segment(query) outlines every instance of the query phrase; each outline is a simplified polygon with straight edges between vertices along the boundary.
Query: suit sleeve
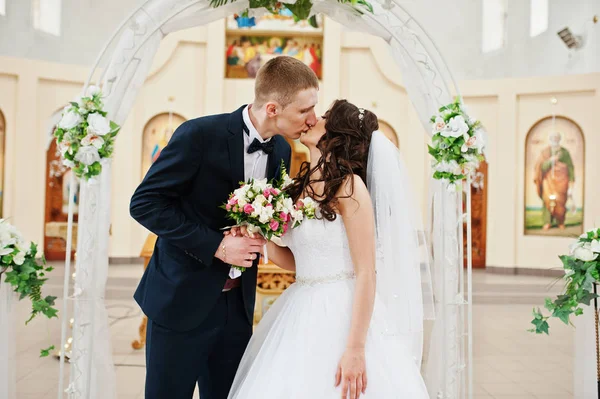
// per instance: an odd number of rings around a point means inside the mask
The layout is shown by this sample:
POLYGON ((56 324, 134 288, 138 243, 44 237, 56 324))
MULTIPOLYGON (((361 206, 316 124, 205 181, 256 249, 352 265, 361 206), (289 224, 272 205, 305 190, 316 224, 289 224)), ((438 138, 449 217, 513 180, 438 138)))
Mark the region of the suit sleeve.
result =
POLYGON ((159 237, 180 248, 188 255, 206 265, 212 265, 215 254, 223 237, 220 233, 189 219, 182 210, 180 204, 180 198, 189 194, 195 176, 201 167, 203 154, 202 143, 202 133, 197 121, 188 121, 180 126, 173 135, 169 143, 163 150, 131 198, 130 213, 135 220, 159 237))

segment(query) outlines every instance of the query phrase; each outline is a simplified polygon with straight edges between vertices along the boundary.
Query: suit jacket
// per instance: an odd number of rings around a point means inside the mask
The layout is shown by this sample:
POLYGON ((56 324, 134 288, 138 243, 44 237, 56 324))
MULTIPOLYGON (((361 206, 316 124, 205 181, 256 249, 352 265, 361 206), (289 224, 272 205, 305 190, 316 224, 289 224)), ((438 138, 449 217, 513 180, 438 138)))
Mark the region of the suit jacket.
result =
MULTIPOLYGON (((187 331, 195 328, 204 320, 217 301, 228 277, 229 266, 214 257, 223 238, 222 228, 233 223, 225 218, 225 211, 219 207, 227 201, 230 193, 244 180, 243 106, 233 113, 208 116, 187 121, 178 128, 133 195, 130 206, 130 214, 135 220, 158 236, 152 257, 135 293, 134 298, 148 317, 156 323, 176 331, 187 331)), ((284 138, 277 135, 274 139, 274 151, 268 156, 267 178, 279 177, 282 158, 288 170, 292 151, 284 138)), ((243 295, 248 322, 252 324, 256 292, 257 264, 244 272, 241 278, 243 295)))

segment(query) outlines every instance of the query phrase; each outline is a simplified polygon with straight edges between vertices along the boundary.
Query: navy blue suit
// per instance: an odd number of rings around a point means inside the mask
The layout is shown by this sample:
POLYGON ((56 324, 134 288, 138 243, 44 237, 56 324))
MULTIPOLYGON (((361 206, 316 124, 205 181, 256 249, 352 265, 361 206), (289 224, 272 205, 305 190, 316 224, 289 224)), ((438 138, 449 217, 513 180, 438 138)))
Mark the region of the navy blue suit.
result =
MULTIPOLYGON (((257 266, 250 268, 241 276, 241 287, 222 293, 230 267, 214 257, 224 236, 220 229, 231 224, 225 217, 225 211, 219 208, 244 178, 244 148, 242 107, 233 113, 202 117, 185 122, 178 128, 133 195, 130 206, 131 217, 158 236, 152 257, 135 293, 134 298, 148 317, 146 356, 147 360, 146 399, 190 399, 197 380, 202 399, 225 399, 242 356, 251 334, 256 291, 257 266)), ((281 160, 289 166, 292 151, 282 136, 274 136, 274 151, 268 157, 267 178, 279 177, 281 160)))

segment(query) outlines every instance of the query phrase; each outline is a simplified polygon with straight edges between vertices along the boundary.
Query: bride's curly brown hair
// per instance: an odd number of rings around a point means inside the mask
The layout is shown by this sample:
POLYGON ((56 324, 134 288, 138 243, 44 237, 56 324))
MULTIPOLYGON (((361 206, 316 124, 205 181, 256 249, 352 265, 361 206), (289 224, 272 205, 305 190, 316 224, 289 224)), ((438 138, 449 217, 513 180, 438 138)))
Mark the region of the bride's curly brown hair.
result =
POLYGON ((338 193, 341 186, 349 176, 350 190, 347 196, 341 198, 350 198, 354 191, 354 180, 351 175, 358 175, 366 183, 366 177, 369 149, 372 133, 379 128, 377 116, 368 110, 363 110, 361 119, 361 110, 353 104, 345 100, 336 100, 324 116, 326 120, 325 127, 326 132, 318 142, 317 147, 322 155, 315 167, 311 169, 309 162, 305 162, 301 165, 299 173, 292 183, 286 190, 295 202, 304 195, 308 195, 320 205, 321 217, 331 222, 337 218, 336 211, 338 203, 338 193), (313 183, 324 182, 324 192, 319 195, 314 192, 313 183), (321 171, 321 178, 312 177, 316 171, 321 171))

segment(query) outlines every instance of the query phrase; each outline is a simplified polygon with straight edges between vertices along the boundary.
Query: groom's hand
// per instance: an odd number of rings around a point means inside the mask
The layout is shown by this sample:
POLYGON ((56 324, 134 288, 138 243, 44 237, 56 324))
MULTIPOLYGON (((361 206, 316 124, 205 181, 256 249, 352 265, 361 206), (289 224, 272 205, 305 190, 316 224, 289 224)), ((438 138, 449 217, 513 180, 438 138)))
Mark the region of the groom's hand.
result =
POLYGON ((231 234, 224 235, 224 237, 215 255, 219 259, 225 263, 243 267, 252 267, 253 262, 262 251, 266 241, 262 238, 252 238, 240 236, 234 236, 231 234))
POLYGON ((252 233, 248 231, 247 226, 235 226, 230 229, 230 230, 225 232, 225 235, 230 234, 234 236, 242 236, 247 237, 254 238, 258 236, 259 238, 259 235, 252 233))

